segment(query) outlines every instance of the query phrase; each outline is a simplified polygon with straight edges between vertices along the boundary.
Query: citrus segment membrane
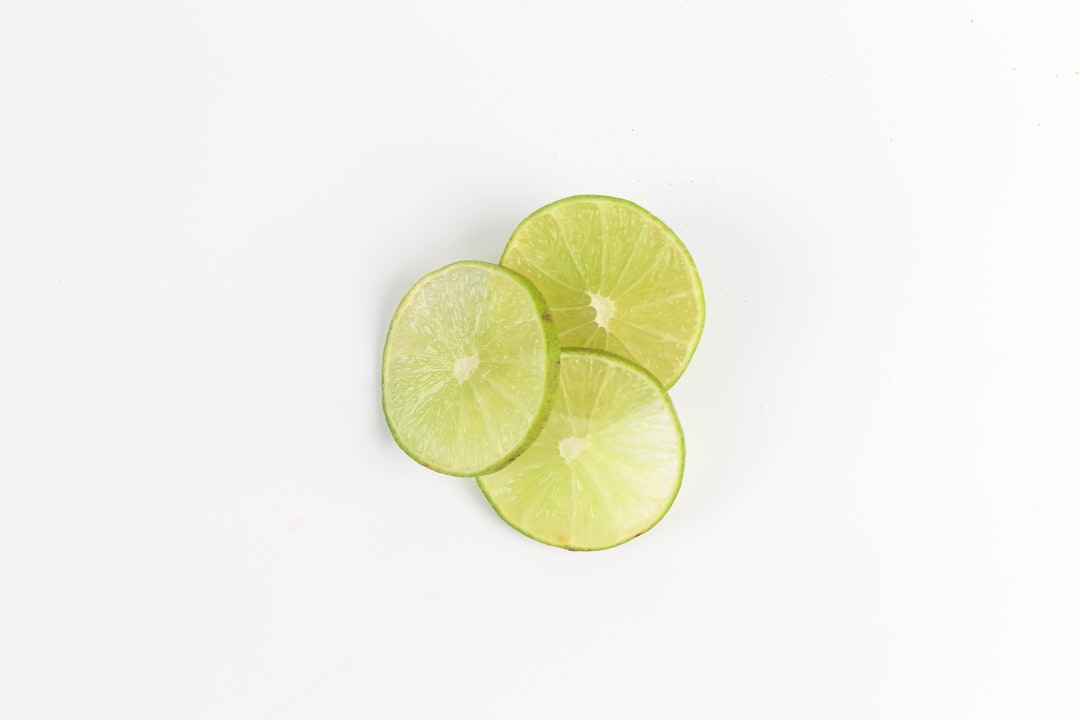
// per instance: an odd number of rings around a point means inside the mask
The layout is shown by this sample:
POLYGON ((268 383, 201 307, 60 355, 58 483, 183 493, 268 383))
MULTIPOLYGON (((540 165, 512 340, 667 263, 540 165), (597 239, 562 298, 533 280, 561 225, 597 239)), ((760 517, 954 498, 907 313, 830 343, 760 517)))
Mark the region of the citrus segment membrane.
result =
POLYGON ((535 439, 550 413, 558 380, 559 348, 548 306, 533 284, 516 272, 488 263, 464 260, 437 270, 419 280, 402 300, 391 321, 384 352, 382 371, 383 408, 390 430, 399 446, 419 463, 445 474, 467 476, 490 472, 507 464, 535 439))
POLYGON ((550 304, 562 347, 586 347, 606 350, 635 361, 654 374, 669 389, 687 368, 704 327, 704 296, 697 271, 689 252, 671 229, 643 208, 629 201, 606 196, 584 195, 563 199, 535 211, 515 229, 503 253, 501 264, 530 277, 550 304))
POLYGON ((666 513, 680 488, 684 458, 684 440, 676 414, 664 389, 652 375, 632 362, 600 350, 568 349, 562 352, 559 387, 551 416, 537 439, 521 456, 498 472, 477 477, 480 487, 498 514, 518 531, 541 542, 573 550, 598 550, 621 544, 653 527, 666 513))

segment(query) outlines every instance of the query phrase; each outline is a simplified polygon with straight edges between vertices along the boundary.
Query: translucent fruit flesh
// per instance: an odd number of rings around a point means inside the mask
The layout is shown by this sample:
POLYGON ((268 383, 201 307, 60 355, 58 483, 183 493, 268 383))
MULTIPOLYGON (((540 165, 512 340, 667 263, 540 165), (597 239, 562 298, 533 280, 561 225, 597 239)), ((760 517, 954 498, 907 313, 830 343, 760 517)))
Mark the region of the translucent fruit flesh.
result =
POLYGON ((478 477, 478 484, 500 516, 519 531, 543 543, 575 550, 599 550, 623 543, 654 526, 671 505, 680 487, 684 456, 682 430, 666 392, 652 375, 630 362, 606 352, 570 348, 562 353, 559 389, 550 419, 534 443, 517 459, 498 472, 478 477))
POLYGON ((470 476, 499 469, 518 455, 534 440, 550 414, 558 379, 559 349, 547 304, 532 283, 509 269, 481 262, 457 262, 423 277, 406 295, 393 316, 384 351, 382 373, 383 409, 392 434, 403 450, 421 464, 448 475, 470 476))
POLYGON ((563 199, 534 212, 516 228, 505 249, 500 263, 530 278, 550 304, 562 347, 586 347, 610 351, 644 366, 669 389, 685 370, 698 343, 704 326, 704 297, 697 270, 685 246, 667 226, 638 205, 618 198, 586 195, 563 199))

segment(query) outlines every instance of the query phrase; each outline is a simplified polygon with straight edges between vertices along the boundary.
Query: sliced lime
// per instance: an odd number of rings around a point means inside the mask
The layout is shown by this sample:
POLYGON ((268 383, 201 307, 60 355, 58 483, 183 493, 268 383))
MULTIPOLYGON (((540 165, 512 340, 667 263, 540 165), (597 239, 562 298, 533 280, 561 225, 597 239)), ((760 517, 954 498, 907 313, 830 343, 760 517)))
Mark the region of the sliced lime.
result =
POLYGON ((653 373, 669 389, 686 369, 703 331, 705 307, 700 279, 690 254, 680 240, 665 224, 635 203, 612 197, 585 195, 566 198, 539 209, 521 222, 512 234, 500 263, 532 279, 550 304, 562 347, 588 347, 606 350, 633 360, 653 373))
POLYGON ((501 518, 524 534, 544 543, 573 550, 598 550, 618 545, 647 531, 661 519, 671 505, 680 487, 684 460, 684 440, 678 419, 666 392, 651 374, 629 361, 606 352, 583 349, 569 349, 562 352, 559 389, 551 417, 535 442, 516 460, 498 472, 477 478, 481 489, 501 518))
POLYGON ((558 381, 559 347, 546 302, 531 282, 511 270, 484 262, 467 261, 450 264, 423 277, 407 293, 392 318, 384 350, 382 372, 383 408, 390 430, 400 447, 421 464, 448 475, 469 476, 495 471, 515 458, 536 438, 550 414, 558 381))

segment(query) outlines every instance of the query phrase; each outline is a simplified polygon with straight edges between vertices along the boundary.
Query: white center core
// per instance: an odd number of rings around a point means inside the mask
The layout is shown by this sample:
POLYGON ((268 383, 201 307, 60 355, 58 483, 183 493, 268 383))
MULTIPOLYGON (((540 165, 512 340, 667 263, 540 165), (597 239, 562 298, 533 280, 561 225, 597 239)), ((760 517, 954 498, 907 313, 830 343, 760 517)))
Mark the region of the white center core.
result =
POLYGON ((602 295, 594 293, 589 293, 591 305, 595 312, 595 322, 602 328, 607 329, 607 326, 615 311, 615 307, 613 301, 602 295))
POLYGON ((459 383, 463 383, 468 380, 471 375, 478 367, 478 354, 475 353, 469 356, 460 358, 455 361, 453 367, 453 372, 455 377, 459 383))
POLYGON ((560 441, 559 446, 559 452, 566 462, 572 461, 585 449, 589 446, 589 440, 585 437, 579 437, 569 436, 560 441))

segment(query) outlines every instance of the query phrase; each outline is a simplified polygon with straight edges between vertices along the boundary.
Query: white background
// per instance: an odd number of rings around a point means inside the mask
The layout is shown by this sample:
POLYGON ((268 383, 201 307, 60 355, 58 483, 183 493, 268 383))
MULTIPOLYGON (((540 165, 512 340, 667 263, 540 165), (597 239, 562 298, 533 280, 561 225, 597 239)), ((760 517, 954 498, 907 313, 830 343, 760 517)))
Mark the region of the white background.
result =
POLYGON ((1074 2, 544 2, 102 2, 8 2, 0 25, 0 718, 37 718, 1074 718, 1080 715, 1080 321, 1080 5, 1074 2), (708 323, 694 362, 672 392, 689 446, 683 489, 669 515, 649 534, 611 551, 578 555, 536 544, 501 523, 472 482, 426 472, 394 446, 379 409, 379 356, 390 315, 405 290, 425 272, 464 257, 495 261, 517 221, 544 203, 575 193, 607 193, 635 199, 678 231, 698 263, 708 302, 708 323))

